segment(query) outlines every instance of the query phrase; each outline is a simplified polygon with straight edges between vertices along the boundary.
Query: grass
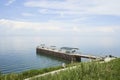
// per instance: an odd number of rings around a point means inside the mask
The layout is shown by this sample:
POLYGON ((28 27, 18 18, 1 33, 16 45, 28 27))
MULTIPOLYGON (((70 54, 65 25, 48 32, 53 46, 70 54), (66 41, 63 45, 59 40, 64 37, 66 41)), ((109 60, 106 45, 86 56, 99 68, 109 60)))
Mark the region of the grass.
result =
POLYGON ((45 77, 40 77, 32 80, 120 80, 120 58, 118 59, 116 59, 111 61, 107 63, 98 63, 94 62, 88 63, 79 63, 81 64, 77 65, 77 68, 73 69, 68 69, 70 70, 63 71, 57 74, 44 76, 45 77))
MULTIPOLYGON (((107 63, 90 62, 84 63, 78 63, 68 64, 67 67, 70 67, 75 65, 76 67, 77 65, 77 68, 71 69, 64 71, 61 72, 53 75, 49 75, 42 77, 40 77, 32 80, 120 80, 120 58, 113 60, 107 63)), ((60 66, 56 67, 48 68, 37 70, 31 70, 20 73, 16 74, 18 73, 13 73, 5 75, 0 73, 0 80, 23 80, 23 79, 31 77, 36 75, 41 74, 52 71, 57 70, 63 68, 60 66)))
POLYGON ((7 74, 5 75, 0 73, 0 80, 23 80, 23 79, 31 77, 36 75, 41 74, 52 71, 57 70, 63 67, 59 66, 56 66, 58 67, 54 67, 41 69, 37 70, 39 69, 26 71, 19 73, 15 73, 7 74))
MULTIPOLYGON (((19 73, 15 73, 5 74, 5 75, 0 72, 0 80, 22 80, 36 75, 41 74, 52 71, 57 70, 63 68, 62 66, 58 66, 54 67, 46 68, 42 69, 38 69, 30 70, 19 73)), ((78 63, 73 63, 71 64, 67 64, 66 67, 74 66, 75 65, 80 64, 78 63)))

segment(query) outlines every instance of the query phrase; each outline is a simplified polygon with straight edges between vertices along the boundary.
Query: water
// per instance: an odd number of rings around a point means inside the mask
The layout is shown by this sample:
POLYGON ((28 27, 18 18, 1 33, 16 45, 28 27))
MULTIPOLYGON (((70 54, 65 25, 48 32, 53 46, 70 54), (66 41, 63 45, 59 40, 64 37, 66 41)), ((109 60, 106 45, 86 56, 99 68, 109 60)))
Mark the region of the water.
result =
POLYGON ((66 46, 69 47, 78 47, 82 53, 87 54, 99 56, 103 56, 111 54, 115 56, 120 56, 119 52, 120 52, 119 48, 120 46, 119 39, 117 39, 109 37, 96 37, 95 39, 88 37, 66 37, 68 38, 62 37, 0 37, 0 71, 3 73, 8 73, 15 72, 13 73, 21 72, 27 70, 34 69, 45 68, 53 66, 61 65, 64 61, 46 56, 36 54, 36 46, 42 43, 44 43, 48 45, 54 45, 60 47, 66 46))

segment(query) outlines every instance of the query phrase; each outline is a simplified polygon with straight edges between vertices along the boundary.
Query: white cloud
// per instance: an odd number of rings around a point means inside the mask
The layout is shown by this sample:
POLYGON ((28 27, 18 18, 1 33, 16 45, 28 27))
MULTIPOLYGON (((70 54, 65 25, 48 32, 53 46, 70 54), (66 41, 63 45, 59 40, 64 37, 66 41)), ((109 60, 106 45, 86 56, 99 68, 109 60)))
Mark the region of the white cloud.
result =
POLYGON ((60 28, 57 24, 52 22, 53 23, 49 22, 42 23, 28 22, 17 21, 11 20, 1 19, 0 22, 0 26, 9 27, 11 27, 12 30, 25 29, 30 29, 38 31, 39 30, 60 30, 60 28))
POLYGON ((90 27, 73 27, 73 30, 76 32, 80 32, 84 33, 88 32, 95 33, 101 32, 104 33, 111 33, 115 32, 116 28, 115 30, 115 26, 108 26, 110 27, 106 26, 100 26, 98 27, 99 26, 95 27, 88 26, 90 27))
POLYGON ((8 6, 12 4, 12 3, 16 1, 17 0, 8 0, 8 2, 4 5, 8 6))
POLYGON ((43 14, 49 13, 48 12, 48 10, 46 9, 40 9, 39 12, 43 14))
POLYGON ((120 1, 118 0, 101 0, 97 1, 98 0, 94 1, 96 4, 96 6, 94 7, 89 8, 87 11, 88 12, 91 14, 97 14, 110 15, 115 15, 120 16, 120 9, 119 11, 120 7, 120 4, 119 6, 120 1))
MULTIPOLYGON (((120 0, 90 0, 92 1, 86 0, 73 0, 57 1, 42 0, 38 0, 36 1, 29 1, 24 3, 25 6, 30 7, 36 7, 46 9, 50 9, 48 10, 52 9, 56 9, 52 12, 54 13, 65 14, 70 14, 74 15, 78 14, 77 15, 81 14, 92 15, 90 14, 103 15, 115 15, 120 16, 120 9, 119 11, 120 5, 119 6, 120 0), (56 11, 57 9, 57 13, 56 11)), ((48 11, 41 11, 46 13, 48 11)))
POLYGON ((36 16, 34 14, 30 13, 23 13, 20 15, 30 17, 32 16, 36 16))
POLYGON ((84 33, 82 34, 90 32, 91 33, 112 33, 119 29, 120 29, 120 27, 118 26, 95 26, 97 27, 93 26, 84 25, 82 26, 83 25, 80 26, 76 24, 76 25, 72 23, 67 23, 55 21, 43 22, 37 22, 39 23, 35 22, 28 22, 16 21, 12 20, 0 19, 0 26, 5 27, 11 28, 11 30, 20 30, 25 29, 39 31, 43 30, 47 30, 52 31, 50 30, 55 31, 63 31, 73 33, 75 32, 80 33, 84 33))

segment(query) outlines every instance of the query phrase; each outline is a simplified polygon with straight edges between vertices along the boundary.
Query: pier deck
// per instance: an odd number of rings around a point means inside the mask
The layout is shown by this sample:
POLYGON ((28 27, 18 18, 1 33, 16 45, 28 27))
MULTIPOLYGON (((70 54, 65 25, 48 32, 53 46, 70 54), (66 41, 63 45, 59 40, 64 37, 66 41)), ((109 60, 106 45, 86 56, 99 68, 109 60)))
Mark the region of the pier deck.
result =
POLYGON ((81 58, 94 59, 100 59, 98 57, 89 55, 85 55, 76 53, 67 53, 56 50, 53 50, 45 48, 41 48, 37 47, 36 50, 37 53, 40 54, 44 54, 56 57, 70 61, 76 61, 74 62, 78 61, 76 62, 81 62, 81 58))

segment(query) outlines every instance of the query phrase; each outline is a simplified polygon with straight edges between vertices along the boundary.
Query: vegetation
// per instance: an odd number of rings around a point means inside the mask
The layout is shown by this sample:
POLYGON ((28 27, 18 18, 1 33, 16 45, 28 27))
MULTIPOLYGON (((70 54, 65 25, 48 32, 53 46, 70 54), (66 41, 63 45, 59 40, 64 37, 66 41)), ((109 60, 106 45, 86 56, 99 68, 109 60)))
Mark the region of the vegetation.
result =
MULTIPOLYGON (((90 62, 84 63, 75 63, 67 65, 67 67, 74 66, 74 65, 77 66, 77 67, 73 69, 69 69, 65 71, 63 71, 53 75, 48 75, 34 79, 32 80, 120 80, 120 58, 118 59, 116 59, 111 61, 107 63, 90 62)), ((14 73, 9 74, 5 75, 0 73, 0 80, 23 80, 23 79, 31 77, 36 75, 41 74, 52 71, 57 70, 63 68, 60 66, 56 67, 48 68, 37 70, 32 70, 23 72, 18 74, 14 73)))
POLYGON ((94 62, 88 63, 81 63, 81 64, 76 67, 78 68, 72 69, 68 69, 70 70, 63 71, 57 74, 44 76, 45 77, 40 77, 32 80, 120 80, 120 58, 118 59, 116 59, 111 61, 107 63, 98 63, 94 62))
POLYGON ((36 75, 41 74, 52 71, 57 70, 63 67, 59 66, 56 66, 58 67, 46 68, 38 70, 37 69, 35 70, 31 70, 20 73, 15 73, 7 74, 5 75, 0 73, 0 80, 23 80, 23 79, 31 77, 36 75))

